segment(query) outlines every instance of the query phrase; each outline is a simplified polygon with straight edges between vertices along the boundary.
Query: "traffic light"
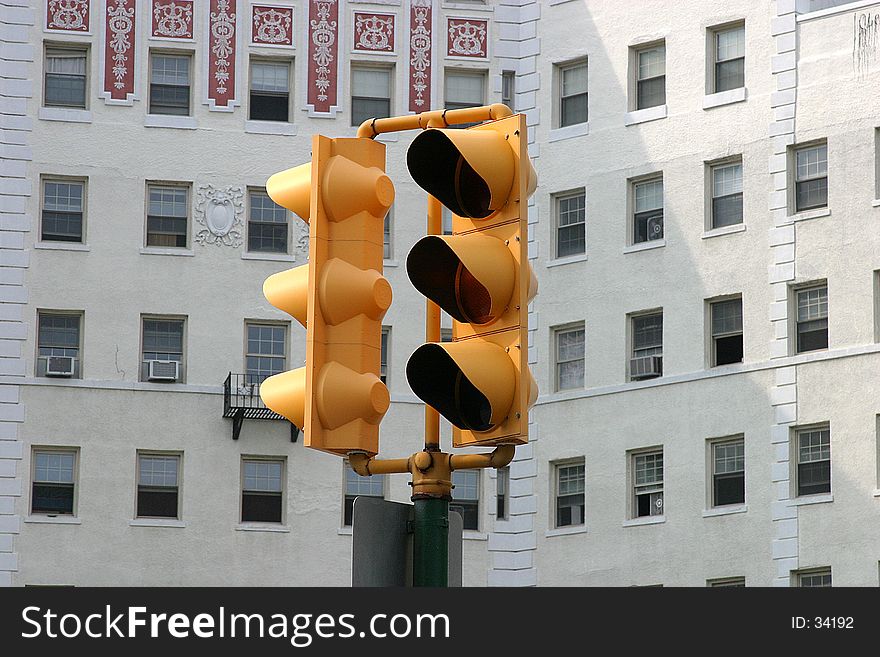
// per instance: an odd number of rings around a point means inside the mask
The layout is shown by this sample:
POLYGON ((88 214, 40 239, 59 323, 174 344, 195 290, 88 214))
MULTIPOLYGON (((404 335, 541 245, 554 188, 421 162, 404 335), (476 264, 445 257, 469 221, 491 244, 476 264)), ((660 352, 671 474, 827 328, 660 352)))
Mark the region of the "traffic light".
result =
POLYGON ((453 235, 427 236, 418 241, 407 257, 407 273, 416 288, 453 317, 453 342, 423 344, 413 353, 407 365, 407 377, 413 392, 452 423, 454 446, 520 444, 528 442, 528 411, 537 397, 537 387, 527 364, 528 303, 537 293, 537 282, 527 259, 527 201, 538 183, 527 152, 525 116, 516 115, 464 129, 426 129, 413 140, 406 159, 413 180, 453 212, 453 235))
POLYGON ((341 455, 354 451, 375 455, 378 451, 378 426, 390 403, 389 392, 380 379, 381 321, 392 300, 391 286, 383 276, 383 218, 394 201, 394 187, 385 172, 385 145, 366 138, 329 138, 315 134, 312 146, 312 162, 273 175, 267 183, 267 193, 276 203, 297 213, 309 224, 309 263, 268 277, 264 284, 264 295, 272 305, 292 315, 306 327, 306 367, 271 376, 261 384, 260 394, 266 406, 304 428, 305 446, 341 455))

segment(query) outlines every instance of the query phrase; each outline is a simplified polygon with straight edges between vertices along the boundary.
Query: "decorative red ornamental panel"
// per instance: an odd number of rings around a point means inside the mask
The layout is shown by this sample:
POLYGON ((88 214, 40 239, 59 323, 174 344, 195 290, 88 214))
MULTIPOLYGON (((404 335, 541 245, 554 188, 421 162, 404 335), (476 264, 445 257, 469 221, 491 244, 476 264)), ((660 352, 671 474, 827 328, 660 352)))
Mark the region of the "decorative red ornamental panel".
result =
POLYGON ((293 46, 293 7, 286 7, 253 5, 252 10, 252 43, 265 45, 293 46))
POLYGON ((486 46, 488 27, 488 21, 462 18, 448 18, 447 56, 478 58, 487 58, 487 52, 486 46))
POLYGON ((73 32, 89 32, 90 27, 90 0, 47 0, 46 29, 73 32))
POLYGON ((128 100, 128 95, 134 93, 134 74, 136 30, 136 0, 107 0, 106 4, 104 58, 104 91, 111 100, 128 100))
POLYGON ((316 113, 329 113, 337 103, 338 27, 339 6, 337 0, 309 0, 309 20, 308 75, 307 79, 308 85, 307 101, 316 113))
POLYGON ((410 11, 409 60, 409 110, 417 113, 431 109, 431 82, 433 38, 433 13, 432 0, 411 0, 410 11))
POLYGON ((228 108, 235 99, 236 49, 236 0, 210 0, 209 27, 208 97, 216 108, 228 108))
POLYGON ((359 12, 354 13, 354 50, 372 52, 393 52, 395 48, 395 15, 359 12))

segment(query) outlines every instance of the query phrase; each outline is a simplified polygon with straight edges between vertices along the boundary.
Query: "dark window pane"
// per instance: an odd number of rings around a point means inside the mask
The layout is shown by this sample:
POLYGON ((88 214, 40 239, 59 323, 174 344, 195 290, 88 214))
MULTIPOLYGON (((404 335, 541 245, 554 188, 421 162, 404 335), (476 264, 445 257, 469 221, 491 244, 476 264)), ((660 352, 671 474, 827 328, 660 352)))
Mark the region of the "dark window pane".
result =
POLYGON ((637 510, 636 517, 650 516, 652 514, 651 495, 647 494, 636 496, 637 504, 637 510))
POLYGON ((257 120, 289 122, 289 94, 267 94, 252 92, 250 95, 250 120, 257 120))
POLYGON ((178 514, 178 492, 176 488, 154 488, 138 487, 137 514, 138 517, 152 517, 177 518, 178 514))
POLYGON ((85 108, 85 76, 47 73, 46 77, 45 100, 45 106, 59 106, 79 108, 85 108))
POLYGON ((573 525, 580 525, 584 523, 585 506, 584 493, 569 495, 559 496, 557 500, 557 527, 561 527, 573 525))
POLYGON ((147 223, 147 246, 172 247, 187 247, 187 217, 180 217, 148 216, 147 223))
POLYGON ((742 504, 744 501, 744 473, 737 473, 726 475, 715 475, 714 482, 714 506, 720 506, 734 504, 742 504))
POLYGON ((70 212, 59 212, 44 210, 42 214, 42 230, 41 239, 48 241, 57 241, 82 242, 82 213, 70 212))
POLYGON ((354 500, 358 496, 346 495, 344 502, 344 515, 343 526, 352 526, 353 520, 353 508, 354 500))
POLYGON ((242 502, 242 521, 263 522, 269 522, 280 523, 282 519, 282 498, 280 494, 272 493, 244 492, 242 502))
POLYGON ((585 223, 575 224, 575 225, 560 227, 558 231, 557 257, 561 257, 577 254, 581 254, 585 252, 585 223))
POLYGON ((796 183, 796 210, 798 211, 827 206, 827 177, 820 178, 796 183))
POLYGON ((588 117, 587 94, 580 94, 566 98, 562 98, 560 118, 560 127, 563 127, 586 122, 588 117))
POLYGON ((744 59, 740 58, 716 63, 716 86, 715 91, 720 92, 742 87, 744 86, 744 59))
POLYGON ((352 126, 358 126, 368 119, 375 118, 382 118, 390 116, 390 100, 385 98, 352 97, 352 126))
POLYGON ((743 335, 736 335, 727 337, 715 338, 715 365, 717 366, 735 363, 742 362, 743 358, 743 335))
POLYGON ((58 484, 34 483, 32 498, 32 513, 61 514, 73 514, 73 508, 74 488, 73 484, 58 484))
POLYGON ((462 515, 463 521, 463 529, 468 530, 478 530, 478 502, 468 503, 457 502, 450 504, 449 509, 451 511, 457 511, 462 515))
POLYGON ((189 98, 190 92, 188 86, 157 84, 151 84, 150 95, 150 114, 177 115, 189 115, 189 98))
POLYGON ((635 221, 634 230, 634 243, 639 243, 663 238, 663 214, 662 210, 654 210, 650 211, 637 213, 634 216, 635 221))
POLYGON ((827 318, 803 322, 798 323, 797 346, 797 352, 800 353, 814 350, 827 349, 828 345, 827 318))
POLYGON ((637 109, 644 109, 665 104, 666 100, 665 93, 665 75, 660 77, 639 81, 637 92, 638 96, 637 109))
POLYGON ((830 460, 824 460, 807 463, 798 464, 798 495, 808 495, 820 493, 828 493, 831 491, 830 478, 830 460))
POLYGON ((258 252, 287 253, 288 229, 287 224, 251 222, 249 227, 248 242, 248 250, 258 252))
POLYGON ((500 494, 496 496, 496 518, 499 520, 504 520, 507 518, 506 505, 506 496, 500 494))
POLYGON ((743 222, 743 204, 742 193, 719 197, 713 199, 713 204, 712 227, 715 228, 739 224, 743 222))

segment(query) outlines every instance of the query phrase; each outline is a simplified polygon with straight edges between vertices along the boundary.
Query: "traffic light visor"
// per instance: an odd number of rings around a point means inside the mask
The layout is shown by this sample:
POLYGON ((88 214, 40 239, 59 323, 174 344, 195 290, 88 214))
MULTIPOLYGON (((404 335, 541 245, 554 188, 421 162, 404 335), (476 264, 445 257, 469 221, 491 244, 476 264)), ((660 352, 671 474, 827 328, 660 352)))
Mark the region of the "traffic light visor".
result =
POLYGON ((420 133, 413 141, 407 152, 407 163, 410 173, 417 184, 440 201, 456 215, 472 218, 486 218, 505 205, 511 190, 515 172, 515 155, 507 140, 497 131, 471 129, 463 130, 429 129, 420 133))
POLYGON ((275 174, 270 177, 266 184, 267 193, 274 202, 295 213, 308 224, 310 216, 311 176, 311 163, 307 163, 275 174))
POLYGON ((260 397, 268 408, 286 418, 298 428, 304 428, 305 406, 306 371, 304 367, 294 370, 280 373, 267 378, 260 384, 260 397))
POLYGON ((489 343, 460 342, 443 344, 429 343, 418 348, 409 359, 407 366, 407 378, 414 393, 458 428, 479 432, 488 431, 504 421, 511 407, 515 392, 515 366, 503 347, 489 343))

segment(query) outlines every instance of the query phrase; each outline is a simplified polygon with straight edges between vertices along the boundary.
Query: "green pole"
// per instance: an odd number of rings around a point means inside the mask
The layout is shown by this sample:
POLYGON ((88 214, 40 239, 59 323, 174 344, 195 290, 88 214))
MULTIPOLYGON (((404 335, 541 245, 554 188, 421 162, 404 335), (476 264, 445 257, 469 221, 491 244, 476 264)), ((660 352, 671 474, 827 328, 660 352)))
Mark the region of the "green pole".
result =
POLYGON ((413 585, 419 587, 446 587, 448 583, 448 551, 449 503, 447 499, 433 498, 414 499, 413 585))

